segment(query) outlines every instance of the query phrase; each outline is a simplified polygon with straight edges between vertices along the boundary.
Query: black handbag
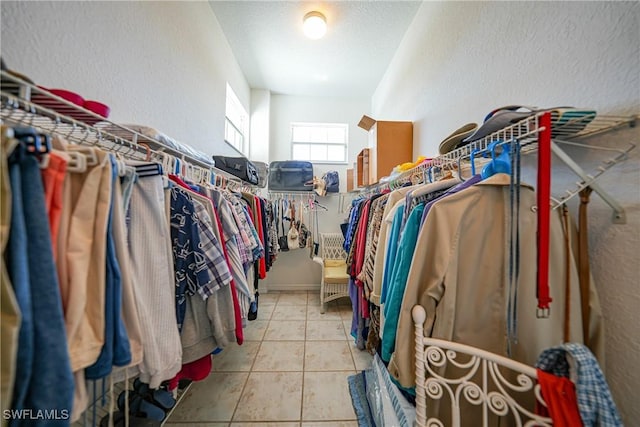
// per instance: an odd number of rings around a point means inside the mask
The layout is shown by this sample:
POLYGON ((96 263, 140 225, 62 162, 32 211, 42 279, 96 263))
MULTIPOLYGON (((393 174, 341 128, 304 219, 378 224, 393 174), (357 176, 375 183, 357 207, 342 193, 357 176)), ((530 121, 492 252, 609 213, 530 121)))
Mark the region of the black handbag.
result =
POLYGON ((327 171, 322 177, 325 183, 325 188, 326 192, 333 193, 339 193, 339 175, 337 171, 327 171))
POLYGON ((278 243, 280 248, 280 251, 289 251, 288 244, 288 240, 286 235, 282 236, 281 235, 278 239, 278 243))
POLYGON ((259 179, 257 170, 254 164, 244 157, 232 157, 213 155, 212 157, 215 162, 215 167, 221 170, 239 178, 242 180, 254 185, 258 185, 259 179))
POLYGON ((284 252, 289 251, 287 234, 285 233, 284 220, 284 212, 282 212, 281 222, 283 235, 279 237, 278 238, 278 243, 280 250, 280 251, 284 252))
POLYGON ((269 164, 269 173, 268 186, 269 190, 278 191, 313 191, 313 186, 306 183, 313 181, 313 166, 310 162, 302 161, 276 161, 269 164))

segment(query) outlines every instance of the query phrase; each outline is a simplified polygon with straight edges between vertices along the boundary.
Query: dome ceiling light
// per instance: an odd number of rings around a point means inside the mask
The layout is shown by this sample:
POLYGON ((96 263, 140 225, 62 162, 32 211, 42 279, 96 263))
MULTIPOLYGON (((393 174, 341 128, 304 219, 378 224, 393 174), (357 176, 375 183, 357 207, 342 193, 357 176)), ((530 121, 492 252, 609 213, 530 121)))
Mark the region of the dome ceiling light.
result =
POLYGON ((311 39, 316 40, 321 38, 325 35, 327 28, 326 20, 325 16, 321 13, 317 11, 311 11, 304 16, 303 21, 303 30, 306 36, 311 39))

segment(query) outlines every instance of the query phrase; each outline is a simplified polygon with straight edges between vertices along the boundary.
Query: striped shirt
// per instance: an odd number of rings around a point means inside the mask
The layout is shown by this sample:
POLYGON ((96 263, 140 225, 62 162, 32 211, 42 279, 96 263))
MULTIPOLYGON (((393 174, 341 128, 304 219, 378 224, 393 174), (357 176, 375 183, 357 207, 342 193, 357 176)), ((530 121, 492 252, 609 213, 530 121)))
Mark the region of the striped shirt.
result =
POLYGON ((213 232, 213 223, 210 215, 203 203, 197 199, 193 199, 196 215, 198 220, 197 225, 200 238, 200 249, 204 256, 204 262, 212 280, 206 285, 198 288, 198 293, 205 299, 223 286, 228 285, 231 281, 231 274, 222 249, 221 244, 213 232))

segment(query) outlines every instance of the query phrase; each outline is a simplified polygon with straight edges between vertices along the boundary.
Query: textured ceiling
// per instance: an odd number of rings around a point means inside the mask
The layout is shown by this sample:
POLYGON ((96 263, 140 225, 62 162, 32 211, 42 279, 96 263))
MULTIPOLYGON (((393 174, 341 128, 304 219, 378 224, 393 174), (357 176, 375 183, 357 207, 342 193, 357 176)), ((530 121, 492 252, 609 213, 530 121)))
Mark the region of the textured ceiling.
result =
POLYGON ((248 81, 252 88, 266 89, 278 94, 316 96, 370 97, 375 90, 416 12, 421 3, 416 1, 350 1, 328 2, 302 1, 209 1, 211 6, 248 81), (302 17, 311 10, 318 10, 326 15, 328 26, 327 34, 320 40, 309 40, 302 33, 302 17))

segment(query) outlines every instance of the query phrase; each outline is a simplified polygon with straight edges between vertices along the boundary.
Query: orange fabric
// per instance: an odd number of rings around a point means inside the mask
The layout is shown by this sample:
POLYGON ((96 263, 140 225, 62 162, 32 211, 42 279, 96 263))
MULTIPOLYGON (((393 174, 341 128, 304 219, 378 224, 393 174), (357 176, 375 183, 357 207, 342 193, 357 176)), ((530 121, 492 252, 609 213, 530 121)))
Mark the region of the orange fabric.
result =
MULTIPOLYGON (((575 387, 574 383, 567 378, 563 377, 559 377, 541 370, 537 369, 538 382, 540 384, 542 396, 547 406, 548 416, 552 419, 554 427, 581 427, 583 424, 579 412, 575 387)), ((537 411, 545 415, 543 411, 537 411)))
POLYGON ((57 244, 63 200, 62 192, 64 184, 67 163, 66 159, 59 155, 53 152, 49 154, 49 162, 47 168, 43 169, 41 172, 45 193, 45 201, 48 214, 53 253, 55 260, 57 253, 57 244))

